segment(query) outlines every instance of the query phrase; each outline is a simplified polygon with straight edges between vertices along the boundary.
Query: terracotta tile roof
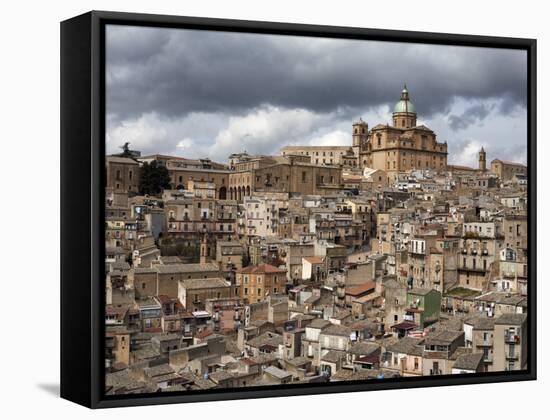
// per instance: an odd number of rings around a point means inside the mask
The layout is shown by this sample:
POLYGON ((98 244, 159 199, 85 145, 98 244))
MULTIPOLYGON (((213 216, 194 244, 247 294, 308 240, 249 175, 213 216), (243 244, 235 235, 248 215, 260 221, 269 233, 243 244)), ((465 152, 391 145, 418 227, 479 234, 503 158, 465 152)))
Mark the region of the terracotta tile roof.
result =
POLYGON ((312 256, 310 257, 303 257, 305 260, 312 264, 319 264, 324 263, 325 259, 325 257, 321 256, 312 256))
POLYGON ((208 329, 206 329, 204 330, 199 332, 195 334, 195 337, 199 339, 203 339, 213 334, 213 331, 208 329))
POLYGON ((526 165, 522 163, 518 162, 509 161, 497 159, 495 159, 490 163, 497 162, 507 165, 510 165, 526 167, 526 165))
POLYGON ((351 287, 347 287, 345 292, 347 296, 348 295, 355 296, 363 294, 375 289, 376 283, 373 281, 369 281, 365 283, 360 285, 351 287))

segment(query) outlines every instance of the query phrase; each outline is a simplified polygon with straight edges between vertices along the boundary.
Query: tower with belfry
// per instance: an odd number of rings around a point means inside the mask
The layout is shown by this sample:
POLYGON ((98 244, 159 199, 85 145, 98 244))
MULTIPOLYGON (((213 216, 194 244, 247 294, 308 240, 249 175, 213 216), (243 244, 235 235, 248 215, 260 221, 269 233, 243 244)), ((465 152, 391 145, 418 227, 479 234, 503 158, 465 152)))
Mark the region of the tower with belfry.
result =
POLYGON ((483 147, 482 147, 479 153, 479 163, 478 165, 479 171, 481 174, 485 174, 487 172, 486 159, 486 153, 483 147))

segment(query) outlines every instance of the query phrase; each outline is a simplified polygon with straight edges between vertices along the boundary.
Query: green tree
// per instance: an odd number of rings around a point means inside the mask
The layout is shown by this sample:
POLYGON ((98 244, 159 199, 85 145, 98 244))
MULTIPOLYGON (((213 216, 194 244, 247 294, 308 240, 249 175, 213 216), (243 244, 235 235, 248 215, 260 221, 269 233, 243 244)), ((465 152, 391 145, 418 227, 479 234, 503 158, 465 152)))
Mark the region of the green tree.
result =
POLYGON ((170 177, 167 168, 161 165, 160 166, 156 160, 150 163, 146 162, 142 165, 140 173, 140 184, 139 188, 142 195, 156 195, 160 194, 162 190, 170 187, 170 177))

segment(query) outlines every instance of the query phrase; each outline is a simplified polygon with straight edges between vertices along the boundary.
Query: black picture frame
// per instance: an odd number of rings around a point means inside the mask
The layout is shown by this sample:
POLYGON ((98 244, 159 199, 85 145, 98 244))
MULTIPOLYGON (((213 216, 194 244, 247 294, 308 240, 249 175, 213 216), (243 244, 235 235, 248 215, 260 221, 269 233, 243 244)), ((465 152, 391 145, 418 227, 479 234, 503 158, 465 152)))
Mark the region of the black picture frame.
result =
POLYGON ((496 37, 295 24, 95 11, 61 22, 61 397, 91 408, 97 408, 282 396, 440 386, 532 380, 536 379, 536 101, 536 40, 496 37), (156 394, 104 396, 104 268, 105 120, 105 24, 114 24, 289 35, 484 47, 526 50, 527 54, 528 89, 528 194, 529 264, 528 323, 528 370, 512 372, 495 372, 461 375, 447 375, 435 377, 405 378, 322 384, 292 385, 223 390, 190 391, 156 394))

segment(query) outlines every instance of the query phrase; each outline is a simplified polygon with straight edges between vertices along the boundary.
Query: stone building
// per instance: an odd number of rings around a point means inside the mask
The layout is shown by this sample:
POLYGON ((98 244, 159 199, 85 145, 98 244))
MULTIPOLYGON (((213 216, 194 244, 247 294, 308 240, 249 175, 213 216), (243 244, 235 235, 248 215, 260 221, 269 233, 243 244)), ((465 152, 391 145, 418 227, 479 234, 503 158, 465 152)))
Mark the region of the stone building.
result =
POLYGON ((527 166, 523 164, 515 162, 504 161, 499 159, 494 159, 491 163, 491 173, 499 177, 502 182, 510 181, 514 176, 519 175, 527 176, 527 166))
POLYGON ((527 314, 523 313, 511 313, 504 314, 495 320, 494 331, 494 354, 493 365, 494 371, 509 371, 526 369, 527 365, 527 314))
POLYGON ((361 167, 368 167, 385 171, 391 181, 395 181, 399 172, 422 169, 445 170, 447 163, 447 143, 439 143, 436 139, 436 134, 430 129, 423 125, 417 125, 417 116, 416 109, 410 100, 408 91, 405 86, 401 93, 401 98, 394 108, 392 125, 377 124, 366 134, 361 131, 367 126, 359 123, 353 125, 354 142, 359 143, 359 157, 361 167))
POLYGON ((208 278, 200 278, 179 280, 177 284, 178 288, 178 299, 187 311, 194 311, 205 310, 205 305, 209 299, 225 299, 233 297, 233 289, 230 283, 226 280, 220 277, 210 277, 208 278))
POLYGON ((474 353, 482 353, 482 371, 493 371, 493 359, 494 329, 495 319, 482 314, 476 314, 465 319, 463 327, 465 335, 465 343, 466 347, 471 348, 474 353))
MULTIPOLYGON (((236 201, 216 199, 212 197, 190 196, 184 193, 173 193, 165 202, 164 210, 166 218, 166 227, 165 231, 168 235, 191 241, 199 241, 205 234, 212 238, 220 240, 230 240, 236 238, 237 228, 237 205, 236 201)), ((212 251, 210 257, 214 256, 212 251)))
POLYGON ((245 303, 255 303, 264 300, 269 296, 281 294, 285 293, 286 275, 286 270, 280 269, 268 264, 262 264, 255 266, 248 266, 237 271, 236 276, 236 295, 242 299, 245 303))
POLYGON ((208 263, 204 264, 196 263, 193 264, 157 264, 149 268, 133 268, 129 273, 130 280, 134 285, 136 298, 142 298, 165 295, 171 298, 178 298, 178 281, 193 279, 221 278, 220 266, 216 263, 208 263))
POLYGON ((189 159, 173 156, 160 155, 143 156, 138 160, 149 163, 155 160, 158 164, 167 168, 171 180, 170 184, 173 189, 182 190, 187 189, 189 181, 206 182, 213 184, 215 191, 215 199, 227 199, 228 183, 230 170, 225 165, 214 162, 207 158, 203 159, 189 159))
POLYGON ((341 189, 341 168, 337 166, 320 166, 310 163, 308 156, 289 156, 259 157, 236 163, 234 172, 229 175, 229 198, 242 201, 245 196, 250 196, 252 192, 265 193, 290 193, 313 194, 327 194, 341 189))
POLYGON ((219 265, 222 272, 229 272, 241 269, 243 264, 242 263, 243 256, 244 252, 244 248, 239 241, 216 241, 216 261, 219 265))
POLYGON ((458 285, 470 289, 481 291, 486 287, 491 278, 492 266, 494 262, 498 260, 500 251, 503 246, 503 238, 502 229, 499 223, 491 221, 478 221, 472 222, 464 223, 463 234, 459 246, 460 250, 457 263, 458 285))
POLYGON ((302 156, 308 156, 310 159, 310 163, 317 165, 340 165, 351 168, 357 167, 357 156, 354 152, 353 148, 349 146, 284 146, 280 152, 282 156, 293 156, 297 155, 302 156))
POLYGON ((107 156, 105 161, 106 165, 106 184, 107 190, 118 192, 137 193, 139 189, 139 174, 140 166, 139 162, 132 158, 119 156, 107 156))
POLYGON ((252 237, 259 237, 276 236, 278 232, 279 216, 279 209, 288 207, 288 199, 286 194, 271 194, 268 196, 260 196, 255 194, 252 196, 247 196, 243 197, 244 222, 244 233, 249 239, 252 237))

